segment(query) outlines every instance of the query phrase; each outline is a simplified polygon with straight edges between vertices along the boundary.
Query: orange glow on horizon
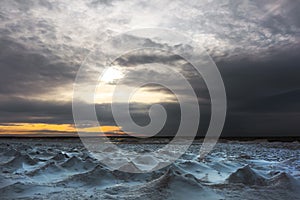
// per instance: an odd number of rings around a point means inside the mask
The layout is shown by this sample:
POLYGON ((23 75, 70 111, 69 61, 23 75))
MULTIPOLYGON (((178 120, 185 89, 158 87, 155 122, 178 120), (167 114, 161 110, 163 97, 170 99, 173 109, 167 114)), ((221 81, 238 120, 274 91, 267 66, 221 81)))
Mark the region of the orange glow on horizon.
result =
MULTIPOLYGON (((36 123, 6 123, 8 124, 0 125, 0 135, 9 135, 14 134, 21 135, 40 134, 38 135, 48 134, 57 135, 57 136, 65 134, 74 134, 78 133, 76 128, 73 124, 56 124, 36 123)), ((111 133, 123 135, 122 134, 120 127, 116 126, 101 126, 99 127, 90 127, 82 128, 78 129, 78 131, 85 133, 111 133)))

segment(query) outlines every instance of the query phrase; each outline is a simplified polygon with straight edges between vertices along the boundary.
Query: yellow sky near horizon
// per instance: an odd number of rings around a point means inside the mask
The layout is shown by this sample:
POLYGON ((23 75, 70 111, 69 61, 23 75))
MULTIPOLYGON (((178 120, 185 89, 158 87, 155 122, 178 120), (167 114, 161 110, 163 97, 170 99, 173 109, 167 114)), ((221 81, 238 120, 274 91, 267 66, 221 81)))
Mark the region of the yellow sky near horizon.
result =
POLYGON ((67 134, 74 134, 78 132, 76 131, 79 131, 83 133, 114 133, 122 135, 121 128, 117 126, 107 126, 93 127, 89 127, 77 129, 76 128, 73 124, 57 124, 37 123, 8 123, 0 125, 0 136, 3 135, 11 134, 22 135, 35 135, 39 134, 39 135, 55 133, 57 135, 58 133, 67 134))

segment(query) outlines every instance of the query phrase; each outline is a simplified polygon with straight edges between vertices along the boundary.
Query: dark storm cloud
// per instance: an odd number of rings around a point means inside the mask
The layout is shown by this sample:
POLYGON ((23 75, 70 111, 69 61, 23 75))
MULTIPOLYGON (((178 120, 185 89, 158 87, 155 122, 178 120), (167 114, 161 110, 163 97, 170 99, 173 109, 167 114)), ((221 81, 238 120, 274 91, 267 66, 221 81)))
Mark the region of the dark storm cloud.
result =
POLYGON ((299 102, 300 96, 300 89, 296 89, 294 90, 288 91, 277 94, 271 95, 266 97, 262 97, 261 99, 254 101, 248 104, 247 109, 248 112, 255 113, 262 113, 260 112, 272 114, 288 113, 286 114, 300 113, 300 106, 299 102))
MULTIPOLYGON (((160 132, 155 135, 157 136, 172 136, 176 134, 178 130, 180 123, 181 113, 179 104, 175 103, 161 103, 165 110, 168 116, 165 124, 162 128, 160 132)), ((131 116, 134 122, 140 126, 147 126, 150 122, 149 114, 149 110, 152 104, 134 103, 130 104, 130 110, 131 116)), ((100 124, 105 125, 116 125, 116 124, 113 118, 111 108, 109 104, 96 105, 97 114, 100 124)), ((199 134, 204 135, 207 128, 209 120, 206 114, 202 115, 202 120, 200 121, 199 134)))
MULTIPOLYGON (((278 55, 275 54, 272 58, 262 60, 257 60, 249 58, 233 61, 225 61, 217 63, 217 65, 222 75, 227 93, 227 98, 237 106, 242 106, 248 103, 273 97, 297 90, 300 88, 300 83, 299 76, 300 70, 299 66, 300 62, 300 58, 296 55, 290 54, 289 51, 278 55)), ((285 100, 289 103, 289 97, 285 100)), ((268 105, 263 106, 267 107, 268 105)))
POLYGON ((78 68, 78 66, 73 66, 63 62, 58 59, 53 61, 53 55, 45 55, 40 52, 35 52, 27 48, 22 44, 15 42, 8 38, 2 38, 0 41, 0 63, 1 67, 0 82, 0 94, 3 95, 34 95, 46 93, 73 82, 78 68))
POLYGON ((300 125, 296 122, 300 120, 300 108, 299 104, 300 96, 300 80, 298 74, 300 74, 300 58, 293 54, 287 52, 279 55, 274 55, 271 59, 260 60, 246 59, 234 61, 217 63, 222 75, 226 89, 228 102, 228 113, 223 135, 228 136, 299 136, 300 125))
POLYGON ((66 103, 51 101, 44 101, 28 99, 11 97, 5 98, 0 98, 0 121, 7 123, 47 123, 58 124, 73 123, 71 103, 66 103))

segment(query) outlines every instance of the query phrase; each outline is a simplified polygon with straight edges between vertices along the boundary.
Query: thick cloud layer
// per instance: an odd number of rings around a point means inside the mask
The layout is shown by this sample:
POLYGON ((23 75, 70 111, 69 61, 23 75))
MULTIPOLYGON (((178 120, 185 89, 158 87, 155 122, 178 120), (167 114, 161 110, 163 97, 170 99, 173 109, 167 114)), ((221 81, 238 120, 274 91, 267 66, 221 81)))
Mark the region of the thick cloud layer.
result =
MULTIPOLYGON (((84 59, 95 47, 111 36, 133 29, 155 27, 170 29, 185 34, 204 47, 215 61, 222 75, 226 89, 228 101, 228 115, 222 136, 299 136, 300 127, 297 123, 300 119, 300 82, 299 78, 300 70, 300 17, 299 12, 300 2, 291 0, 237 1, 233 0, 211 1, 143 1, 138 0, 128 1, 102 1, 94 0, 86 1, 24 0, 2 0, 0 5, 0 123, 47 123, 60 124, 73 123, 71 106, 73 85, 77 70, 84 59)), ((180 66, 181 71, 191 82, 198 96, 202 114, 199 132, 204 133, 209 121, 210 113, 210 105, 209 96, 203 81, 180 57, 172 55, 139 53, 138 54, 125 56, 117 60, 116 64, 129 68, 139 65, 153 63, 180 66)), ((164 102, 171 117, 161 134, 166 135, 173 133, 177 128, 179 112, 176 104, 164 102)), ((133 106, 133 118, 140 124, 146 124, 149 120, 146 110, 149 105, 138 103, 133 106)), ((97 105, 99 119, 106 125, 115 125, 108 104, 97 105)), ((129 85, 136 79, 141 77, 151 79, 156 72, 148 73, 142 70, 132 70, 131 77, 125 83, 129 85)), ((148 86, 148 91, 168 92, 167 90, 154 86, 148 86)), ((144 42, 149 42, 155 46, 165 45, 150 40, 140 39, 144 42)))

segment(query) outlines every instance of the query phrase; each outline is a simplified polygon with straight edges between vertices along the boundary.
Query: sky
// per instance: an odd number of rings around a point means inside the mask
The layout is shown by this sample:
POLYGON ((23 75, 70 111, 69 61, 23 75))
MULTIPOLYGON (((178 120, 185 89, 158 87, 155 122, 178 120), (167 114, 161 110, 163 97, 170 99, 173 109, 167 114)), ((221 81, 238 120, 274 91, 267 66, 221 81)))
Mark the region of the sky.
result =
MULTIPOLYGON (((73 87, 77 71, 88 55, 107 39, 119 34, 132 30, 146 28, 162 28, 172 30, 185 35, 204 48, 216 64, 224 81, 227 98, 227 114, 222 137, 279 137, 299 136, 300 132, 300 52, 300 2, 293 0, 255 0, 243 1, 229 0, 177 1, 111 0, 62 1, 52 0, 1 0, 0 8, 0 135, 39 136, 55 136, 76 135, 72 112, 72 103, 73 87)), ((96 110, 98 118, 101 123, 101 131, 111 135, 123 135, 122 128, 117 126, 113 118, 110 107, 110 95, 119 80, 124 87, 131 88, 138 81, 163 79, 172 82, 176 77, 170 75, 167 66, 184 74, 193 86, 201 109, 201 119, 199 129, 199 136, 203 136, 208 126, 210 117, 210 99, 205 83, 184 59, 168 52, 140 50, 122 56, 114 61, 114 66, 104 74, 100 82, 106 87, 99 87, 95 93, 96 110)), ((180 110, 173 94, 168 90, 158 85, 146 85, 132 98, 131 111, 132 117, 137 124, 142 125, 149 123, 148 109, 152 103, 159 103, 165 106, 168 116, 166 124, 158 135, 174 135, 180 122, 180 110)), ((163 41, 154 41, 147 38, 127 37, 128 40, 158 47, 165 45, 163 41)), ((87 134, 99 131, 98 126, 90 124, 79 129, 87 134)), ((182 91, 180 95, 186 94, 179 84, 175 86, 182 91)), ((91 77, 96 75, 91 72, 91 77)))

